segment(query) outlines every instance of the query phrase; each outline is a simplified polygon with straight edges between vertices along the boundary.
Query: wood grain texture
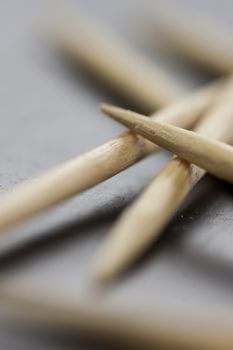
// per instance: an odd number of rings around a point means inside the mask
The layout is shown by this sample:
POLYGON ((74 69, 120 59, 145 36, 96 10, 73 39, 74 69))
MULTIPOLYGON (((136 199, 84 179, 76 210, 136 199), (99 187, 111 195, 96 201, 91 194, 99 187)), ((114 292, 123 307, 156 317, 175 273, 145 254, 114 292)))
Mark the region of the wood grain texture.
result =
MULTIPOLYGON (((221 142, 213 140, 212 138, 206 137, 195 132, 182 129, 162 122, 149 120, 148 118, 142 115, 113 106, 103 104, 101 109, 113 118, 145 138, 174 153, 183 159, 200 167, 212 174, 226 181, 233 182, 233 147, 221 142)), ((225 108, 220 110, 221 112, 224 117, 225 108)), ((229 109, 226 105, 226 112, 228 113, 229 109)), ((232 125, 228 125, 229 129, 232 125)))
MULTIPOLYGON (((0 229, 2 230, 36 214, 99 183, 120 172, 157 149, 156 145, 132 133, 127 132, 85 154, 63 164, 34 179, 25 182, 17 186, 10 191, 2 194, 0 198, 0 229)), ((184 127, 191 127, 206 109, 213 101, 216 95, 222 87, 222 83, 217 83, 199 91, 153 115, 153 118, 158 119, 184 127)))
MULTIPOLYGON (((152 182, 146 190, 123 214, 113 228, 98 255, 94 267, 94 272, 95 278, 100 281, 106 281, 111 279, 123 271, 139 257, 160 235, 164 227, 179 207, 187 195, 195 185, 205 174, 204 170, 179 158, 175 157, 152 182)), ((233 92, 232 81, 220 95, 216 103, 210 110, 202 121, 196 127, 195 131, 203 135, 226 142, 232 142, 233 138, 232 132, 233 120, 233 105, 231 97, 233 92)))
POLYGON ((153 63, 148 60, 113 34, 110 34, 109 30, 96 23, 94 19, 87 17, 84 13, 80 13, 76 10, 73 14, 66 11, 62 14, 61 19, 50 26, 49 36, 51 44, 54 44, 65 53, 72 57, 96 77, 105 83, 137 106, 147 111, 153 111, 157 108, 172 102, 182 95, 184 95, 183 87, 165 71, 154 62, 153 63))

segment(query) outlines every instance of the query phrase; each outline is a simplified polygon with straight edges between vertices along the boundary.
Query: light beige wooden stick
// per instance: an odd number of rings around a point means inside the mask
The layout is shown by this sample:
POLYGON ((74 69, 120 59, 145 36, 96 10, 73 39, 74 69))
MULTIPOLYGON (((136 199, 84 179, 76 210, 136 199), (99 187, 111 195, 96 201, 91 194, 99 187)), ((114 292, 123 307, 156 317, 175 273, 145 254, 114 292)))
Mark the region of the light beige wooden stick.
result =
POLYGON ((231 316, 224 314, 218 316, 217 320, 203 314, 198 317, 192 317, 185 315, 174 313, 169 314, 164 312, 161 307, 154 307, 148 315, 143 311, 139 309, 133 310, 129 307, 123 311, 120 308, 111 310, 99 307, 98 300, 90 300, 89 304, 76 302, 75 306, 64 301, 57 301, 52 297, 41 298, 41 296, 27 295, 13 292, 17 290, 17 286, 9 291, 1 291, 0 296, 1 314, 4 310, 5 318, 21 321, 35 322, 76 333, 78 331, 85 336, 114 342, 115 341, 124 348, 154 349, 158 347, 164 349, 177 349, 184 350, 189 349, 198 350, 202 349, 209 350, 232 350, 233 338, 232 329, 233 325, 233 321, 231 316))
MULTIPOLYGON (((157 149, 157 146, 137 135, 127 132, 85 154, 67 162, 34 179, 18 185, 11 191, 4 193, 0 196, 0 230, 5 229, 50 207, 107 179, 125 169, 139 160, 157 149)), ((153 115, 153 118, 155 118, 184 127, 190 127, 213 102, 218 93, 222 88, 223 83, 218 83, 201 90, 172 105, 153 115)))
MULTIPOLYGON (((195 185, 205 174, 204 170, 177 157, 170 161, 160 174, 153 180, 151 184, 146 190, 122 215, 113 228, 98 255, 94 265, 94 272, 95 278, 100 281, 106 281, 111 279, 123 271, 141 255, 159 236, 171 217, 179 207, 187 195, 195 185)), ((226 142, 233 142, 232 130, 233 122, 233 92, 232 81, 229 87, 220 97, 204 119, 200 122, 195 131, 201 134, 226 142)))
POLYGON ((187 10, 175 9, 173 12, 170 6, 168 10, 158 11, 153 20, 153 25, 156 32, 160 37, 160 42, 166 48, 170 48, 177 53, 208 69, 218 73, 222 73, 231 71, 233 67, 233 53, 232 32, 223 27, 225 26, 224 21, 222 24, 203 16, 191 13, 187 10))
POLYGON ((63 11, 60 20, 55 21, 51 26, 49 35, 52 43, 73 57, 89 71, 102 81, 113 87, 114 91, 118 91, 123 97, 128 99, 135 105, 147 111, 153 111, 157 108, 165 105, 184 95, 184 88, 166 72, 154 62, 152 63, 139 53, 131 48, 125 43, 109 32, 109 29, 102 27, 93 20, 76 10, 72 13, 67 11, 63 11))
POLYGON ((164 148, 174 153, 187 161, 195 164, 212 174, 226 181, 233 182, 233 147, 226 144, 184 129, 167 124, 162 122, 149 120, 148 117, 116 107, 108 105, 102 105, 102 110, 115 120, 128 127, 133 131, 164 148))

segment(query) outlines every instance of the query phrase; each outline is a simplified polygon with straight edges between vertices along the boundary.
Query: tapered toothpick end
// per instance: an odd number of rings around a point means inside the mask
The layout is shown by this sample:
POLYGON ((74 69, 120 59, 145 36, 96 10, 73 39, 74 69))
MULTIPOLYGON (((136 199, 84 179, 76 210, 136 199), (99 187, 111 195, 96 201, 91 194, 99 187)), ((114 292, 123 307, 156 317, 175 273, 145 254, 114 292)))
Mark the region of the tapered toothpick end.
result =
POLYGON ((109 284, 112 278, 113 273, 112 273, 111 269, 112 268, 108 269, 108 263, 104 260, 103 259, 103 263, 101 259, 101 261, 96 262, 94 270, 92 272, 92 278, 97 284, 101 285, 105 285, 109 284))
POLYGON ((101 111, 116 121, 124 125, 132 130, 134 130, 137 125, 137 123, 143 120, 147 117, 142 115, 141 115, 132 111, 128 110, 118 107, 108 104, 104 104, 106 103, 100 105, 100 107, 101 111))
POLYGON ((113 235, 111 240, 106 242, 104 246, 102 247, 93 264, 92 277, 95 282, 102 285, 107 285, 120 273, 122 268, 125 264, 125 259, 128 255, 124 248, 121 241, 118 236, 113 235))
POLYGON ((103 103, 101 104, 100 105, 100 110, 105 114, 117 120, 118 116, 125 114, 127 111, 119 107, 111 105, 112 104, 103 103))

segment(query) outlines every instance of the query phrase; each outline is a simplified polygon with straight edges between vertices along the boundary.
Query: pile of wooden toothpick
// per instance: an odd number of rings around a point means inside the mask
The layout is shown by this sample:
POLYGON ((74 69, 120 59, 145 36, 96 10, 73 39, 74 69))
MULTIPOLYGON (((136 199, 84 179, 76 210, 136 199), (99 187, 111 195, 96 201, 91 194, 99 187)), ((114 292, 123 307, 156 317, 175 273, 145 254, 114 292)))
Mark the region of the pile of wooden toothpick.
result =
MULTIPOLYGON (((0 198, 0 230, 3 231, 84 191, 115 175, 156 151, 161 147, 176 154, 139 197, 123 213, 114 225, 97 258, 94 268, 94 277, 99 282, 107 283, 124 271, 140 257, 163 232, 164 228, 193 188, 207 172, 226 181, 233 182, 233 149, 231 145, 233 138, 233 75, 230 71, 233 67, 233 45, 229 48, 228 43, 219 45, 200 34, 201 28, 195 28, 191 31, 182 31, 182 24, 171 26, 177 20, 169 21, 170 27, 160 21, 162 34, 180 54, 220 73, 224 73, 224 77, 186 95, 173 79, 159 67, 149 62, 102 28, 90 21, 83 14, 77 18, 72 16, 54 27, 49 39, 52 43, 79 62, 97 78, 103 81, 142 109, 155 110, 150 119, 143 115, 106 104, 100 106, 101 110, 107 115, 126 126, 129 130, 106 143, 35 178, 18 185, 10 191, 2 194, 0 198)), ((212 346, 214 341, 209 339, 205 344, 212 346)))

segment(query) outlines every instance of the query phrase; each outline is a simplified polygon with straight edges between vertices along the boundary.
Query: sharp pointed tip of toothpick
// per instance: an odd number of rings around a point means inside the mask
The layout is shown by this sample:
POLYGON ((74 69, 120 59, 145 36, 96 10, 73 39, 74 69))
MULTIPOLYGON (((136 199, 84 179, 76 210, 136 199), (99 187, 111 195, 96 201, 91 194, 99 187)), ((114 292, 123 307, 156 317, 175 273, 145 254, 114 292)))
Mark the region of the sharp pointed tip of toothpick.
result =
POLYGON ((107 104, 103 103, 105 104, 101 104, 100 107, 101 111, 111 118, 127 127, 133 127, 132 118, 133 120, 134 115, 136 115, 135 113, 129 110, 118 107, 113 105, 107 104))
POLYGON ((99 106, 100 110, 104 113, 109 115, 113 113, 115 114, 118 110, 118 112, 123 111, 125 111, 121 108, 107 103, 101 103, 99 106))
POLYGON ((106 103, 100 105, 100 107, 101 111, 112 119, 126 126, 126 127, 130 127, 127 122, 128 120, 128 111, 122 108, 108 104, 104 104, 106 103))
POLYGON ((105 103, 101 103, 99 106, 100 110, 107 115, 112 118, 118 121, 122 121, 123 122, 124 120, 131 121, 131 122, 136 120, 136 121, 142 118, 147 118, 146 116, 138 113, 131 110, 122 108, 120 107, 105 103))
POLYGON ((106 103, 100 103, 99 105, 99 109, 103 112, 105 112, 105 107, 106 109, 109 105, 106 103))

